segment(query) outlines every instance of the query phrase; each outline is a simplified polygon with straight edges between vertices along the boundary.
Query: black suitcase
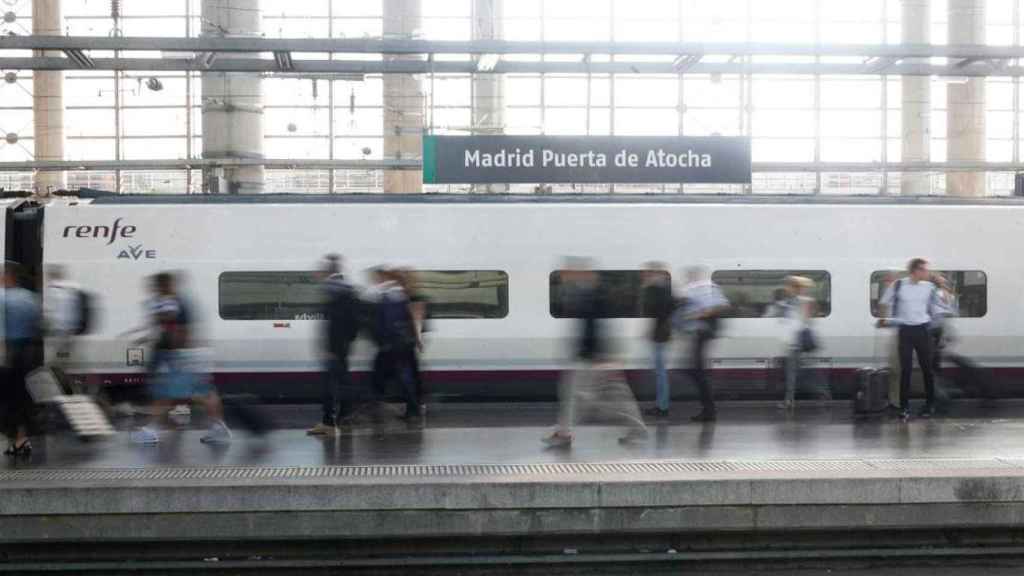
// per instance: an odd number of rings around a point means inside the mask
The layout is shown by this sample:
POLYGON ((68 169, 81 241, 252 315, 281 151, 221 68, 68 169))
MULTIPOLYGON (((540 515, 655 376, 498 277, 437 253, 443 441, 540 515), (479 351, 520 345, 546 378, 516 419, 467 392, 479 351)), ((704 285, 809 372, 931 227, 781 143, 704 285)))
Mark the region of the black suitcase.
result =
POLYGON ((863 368, 857 371, 854 395, 854 415, 859 416, 870 416, 884 414, 888 406, 889 369, 885 368, 878 369, 874 368, 863 368))

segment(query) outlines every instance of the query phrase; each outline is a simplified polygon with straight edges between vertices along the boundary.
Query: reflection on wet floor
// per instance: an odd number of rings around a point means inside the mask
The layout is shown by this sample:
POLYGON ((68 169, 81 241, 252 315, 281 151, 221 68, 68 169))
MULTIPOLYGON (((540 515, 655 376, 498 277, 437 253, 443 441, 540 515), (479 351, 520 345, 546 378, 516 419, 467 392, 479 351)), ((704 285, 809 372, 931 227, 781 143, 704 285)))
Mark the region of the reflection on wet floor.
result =
POLYGON ((279 406, 266 408, 280 428, 261 439, 250 438, 240 431, 229 446, 205 445, 198 442, 203 430, 191 429, 166 433, 159 444, 152 446, 131 444, 126 431, 103 443, 81 443, 65 432, 35 440, 35 453, 23 460, 0 460, 0 469, 19 467, 92 468, 160 466, 292 466, 394 464, 488 464, 620 461, 671 459, 716 460, 773 459, 926 458, 1024 458, 1024 403, 1001 401, 997 404, 960 402, 948 417, 904 423, 885 417, 867 421, 854 421, 847 402, 804 406, 791 417, 764 404, 724 405, 717 423, 702 425, 685 420, 697 407, 690 405, 675 406, 671 419, 651 422, 651 438, 629 446, 617 443, 622 429, 598 422, 580 427, 572 449, 545 449, 539 441, 554 422, 557 408, 554 404, 448 404, 432 406, 421 426, 389 419, 376 428, 366 423, 336 437, 318 438, 305 436, 304 428, 317 419, 318 406, 279 406))

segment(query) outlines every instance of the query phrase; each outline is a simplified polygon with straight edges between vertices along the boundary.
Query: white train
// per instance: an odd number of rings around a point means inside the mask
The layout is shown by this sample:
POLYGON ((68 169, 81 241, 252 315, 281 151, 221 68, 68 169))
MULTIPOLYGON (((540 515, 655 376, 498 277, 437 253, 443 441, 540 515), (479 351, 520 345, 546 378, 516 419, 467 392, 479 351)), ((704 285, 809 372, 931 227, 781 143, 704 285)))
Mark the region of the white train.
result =
MULTIPOLYGON (((201 332, 216 351, 216 378, 224 387, 269 396, 314 396, 319 373, 316 268, 324 253, 340 252, 354 281, 365 284, 365 269, 382 263, 402 264, 419 271, 420 286, 432 303, 432 328, 423 362, 433 393, 493 398, 550 395, 558 372, 567 366, 567 339, 573 321, 558 317, 557 275, 564 255, 592 256, 616 292, 620 318, 610 322, 617 348, 637 382, 644 382, 649 350, 644 338, 648 321, 637 317, 640 264, 653 259, 669 263, 678 286, 684 265, 706 265, 732 299, 736 312, 711 350, 718 394, 727 397, 768 397, 780 392, 769 366, 781 350, 778 321, 762 317, 783 277, 795 271, 814 278, 823 316, 816 321, 823 347, 814 361, 831 376, 837 394, 848 389, 851 371, 886 356, 885 335, 874 328, 872 305, 886 271, 901 270, 911 256, 927 257, 956 283, 963 316, 956 321, 960 350, 993 371, 1011 394, 1015 373, 1024 368, 1024 324, 1019 322, 1024 271, 1012 256, 1016 239, 1024 237, 1024 203, 1014 199, 963 201, 944 199, 720 197, 644 197, 374 196, 101 196, 94 199, 57 198, 41 207, 15 201, 6 202, 6 254, 38 270, 51 263, 65 265, 71 278, 96 294, 102 309, 96 332, 83 337, 73 362, 80 373, 100 375, 112 385, 137 383, 146 352, 124 334, 143 322, 144 278, 158 270, 177 269, 187 273, 187 293, 203 322, 201 332)), ((355 352, 354 369, 365 371, 373 348, 363 343, 355 352)))

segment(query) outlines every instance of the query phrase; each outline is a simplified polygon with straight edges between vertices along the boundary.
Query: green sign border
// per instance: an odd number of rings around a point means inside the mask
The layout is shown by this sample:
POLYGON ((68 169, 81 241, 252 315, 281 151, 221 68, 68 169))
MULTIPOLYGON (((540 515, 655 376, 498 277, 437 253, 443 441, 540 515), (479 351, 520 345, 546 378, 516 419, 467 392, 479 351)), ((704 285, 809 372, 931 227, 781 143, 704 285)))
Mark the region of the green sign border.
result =
POLYGON ((422 139, 422 143, 423 147, 422 152, 422 179, 424 183, 430 184, 435 183, 436 177, 436 139, 434 136, 426 135, 422 139))

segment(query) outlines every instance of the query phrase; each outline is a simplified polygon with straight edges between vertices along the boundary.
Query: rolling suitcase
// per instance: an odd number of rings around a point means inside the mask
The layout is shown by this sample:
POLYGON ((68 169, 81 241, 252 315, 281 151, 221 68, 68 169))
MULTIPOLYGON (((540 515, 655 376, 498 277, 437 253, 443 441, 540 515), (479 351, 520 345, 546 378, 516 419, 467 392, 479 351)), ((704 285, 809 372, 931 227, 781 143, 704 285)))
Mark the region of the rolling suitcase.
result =
MULTIPOLYGON (((890 372, 889 368, 881 367, 865 367, 857 370, 853 402, 853 412, 856 417, 869 417, 886 414, 888 406, 888 396, 890 372)), ((878 340, 876 336, 874 344, 874 356, 877 366, 878 350, 878 340)))
POLYGON ((867 417, 884 414, 888 406, 889 368, 861 368, 857 373, 854 395, 854 414, 859 417, 867 417))
POLYGON ((26 378, 26 388, 36 403, 54 405, 69 423, 74 433, 82 440, 111 436, 115 432, 106 415, 91 396, 80 394, 65 394, 59 373, 48 367, 41 367, 31 372, 26 378))

